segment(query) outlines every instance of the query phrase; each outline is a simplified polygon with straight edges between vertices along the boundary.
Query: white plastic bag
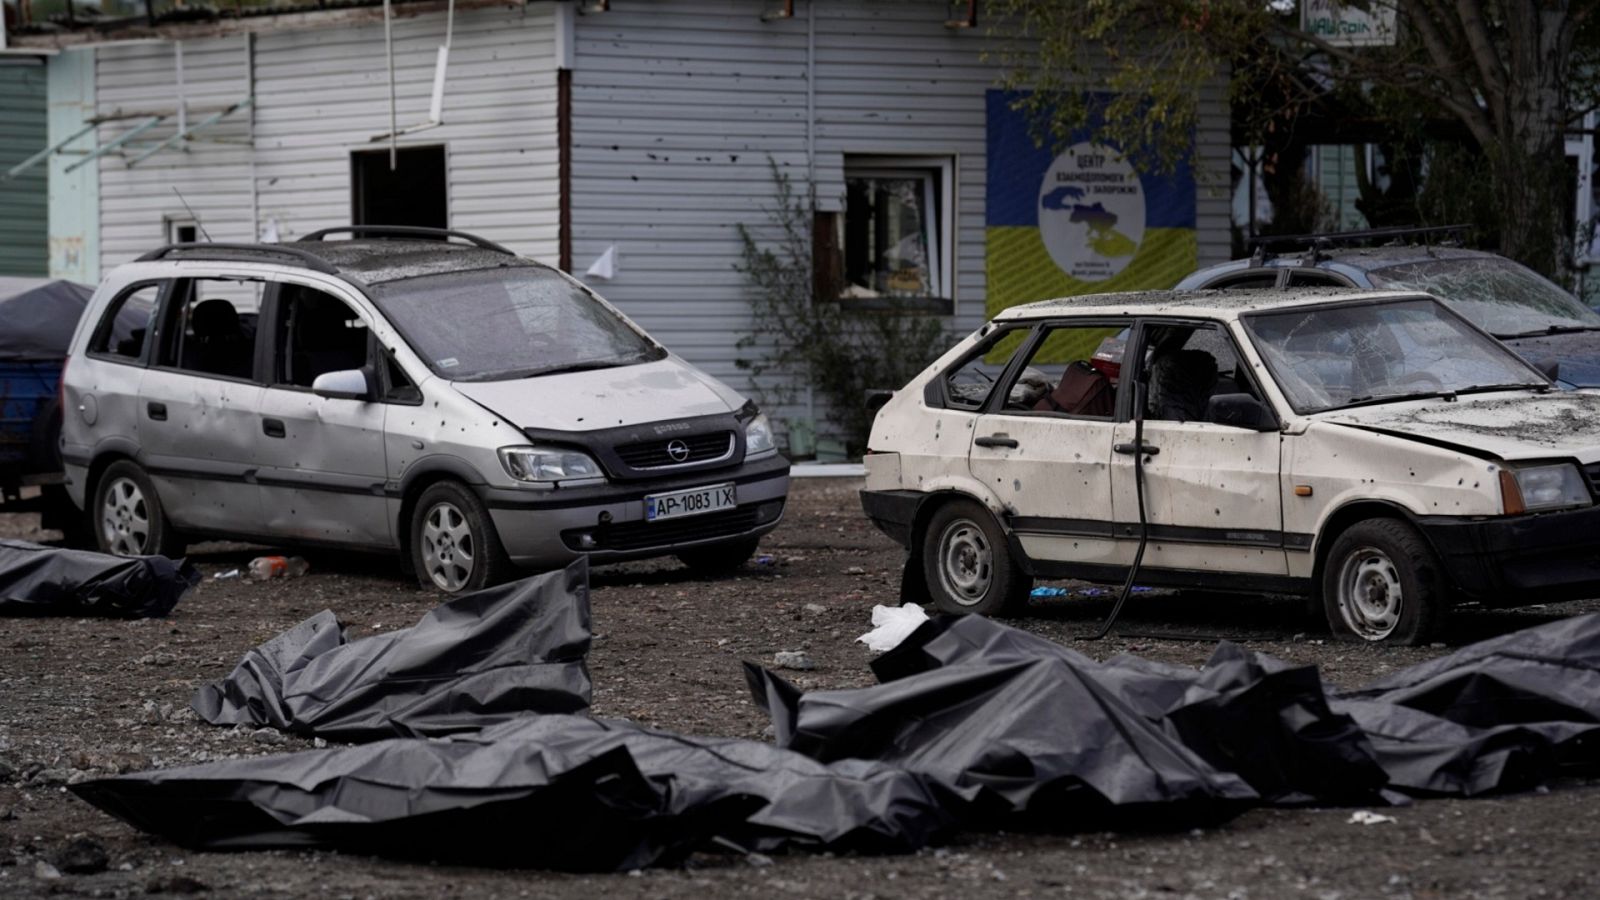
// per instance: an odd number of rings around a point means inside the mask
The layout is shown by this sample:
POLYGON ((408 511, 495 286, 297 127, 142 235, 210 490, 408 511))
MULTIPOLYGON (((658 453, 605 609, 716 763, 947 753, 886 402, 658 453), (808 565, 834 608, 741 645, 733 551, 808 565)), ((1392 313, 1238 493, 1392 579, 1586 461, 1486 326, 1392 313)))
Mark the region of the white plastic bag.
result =
POLYGON ((856 639, 866 644, 873 651, 884 652, 894 648, 929 618, 921 606, 913 604, 896 607, 877 605, 873 607, 871 619, 874 629, 856 639))

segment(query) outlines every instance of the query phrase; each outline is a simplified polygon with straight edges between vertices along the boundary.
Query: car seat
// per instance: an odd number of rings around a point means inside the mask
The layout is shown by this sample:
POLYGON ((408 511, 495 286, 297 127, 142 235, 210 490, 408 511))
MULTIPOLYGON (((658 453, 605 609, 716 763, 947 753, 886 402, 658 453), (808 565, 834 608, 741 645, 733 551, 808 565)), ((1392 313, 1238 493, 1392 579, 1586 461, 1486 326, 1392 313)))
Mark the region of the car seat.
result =
POLYGON ((196 304, 190 314, 190 339, 185 341, 180 365, 184 369, 232 377, 247 378, 251 376, 253 368, 252 344, 244 336, 236 309, 230 301, 213 297, 196 304))
POLYGON ((1160 354, 1152 360, 1148 418, 1175 421, 1199 421, 1204 419, 1207 403, 1218 382, 1218 368, 1215 358, 1208 352, 1196 349, 1182 349, 1160 354))

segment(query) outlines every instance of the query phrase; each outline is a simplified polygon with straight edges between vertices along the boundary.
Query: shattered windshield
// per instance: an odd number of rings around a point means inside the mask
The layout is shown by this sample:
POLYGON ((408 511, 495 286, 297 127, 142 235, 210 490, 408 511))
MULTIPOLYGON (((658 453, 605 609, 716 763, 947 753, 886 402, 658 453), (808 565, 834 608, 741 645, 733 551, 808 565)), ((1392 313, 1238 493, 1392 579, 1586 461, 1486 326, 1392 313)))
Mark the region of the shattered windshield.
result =
POLYGON ((1368 272, 1374 287, 1425 291, 1448 301, 1454 309, 1478 326, 1501 338, 1600 328, 1600 316, 1544 277, 1512 261, 1498 256, 1426 260, 1385 267, 1368 272))
POLYGON ((1242 317, 1247 332, 1296 412, 1304 414, 1352 406, 1519 387, 1548 389, 1548 381, 1500 344, 1482 335, 1431 298, 1419 298, 1377 303, 1366 302, 1253 314, 1242 317))
POLYGON ((494 381, 583 369, 614 367, 659 359, 667 353, 595 298, 552 271, 532 266, 422 276, 373 286, 374 298, 416 351, 438 375, 454 381, 494 381))

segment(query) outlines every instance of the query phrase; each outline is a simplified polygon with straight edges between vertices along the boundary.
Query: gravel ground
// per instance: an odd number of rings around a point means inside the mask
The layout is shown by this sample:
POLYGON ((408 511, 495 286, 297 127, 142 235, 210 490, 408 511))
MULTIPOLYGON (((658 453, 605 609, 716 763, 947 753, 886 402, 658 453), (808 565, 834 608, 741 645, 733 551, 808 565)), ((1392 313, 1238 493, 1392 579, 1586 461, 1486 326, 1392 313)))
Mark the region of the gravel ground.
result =
MULTIPOLYGON (((260 548, 207 543, 191 554, 207 578, 166 620, 0 620, 0 896, 137 896, 149 893, 207 893, 217 896, 608 896, 612 898, 762 896, 900 897, 985 896, 1312 898, 1592 896, 1600 871, 1592 849, 1600 826, 1600 782, 1566 782, 1532 794, 1471 801, 1431 801, 1392 811, 1395 823, 1352 825, 1350 809, 1257 810, 1215 829, 1109 833, 1094 821, 1063 822, 1058 833, 965 835, 944 847, 902 857, 783 856, 772 861, 703 854, 685 868, 603 876, 484 870, 311 852, 193 853, 133 831, 74 798, 63 785, 108 773, 302 749, 310 744, 272 732, 221 729, 201 724, 187 707, 196 686, 225 674, 245 650, 323 608, 334 609, 357 637, 410 625, 437 601, 385 559, 313 552, 311 576, 260 584, 209 577, 245 564, 260 548)), ((599 568, 593 578, 595 713, 687 732, 762 738, 767 721, 746 696, 738 663, 746 659, 769 663, 779 651, 804 651, 818 668, 785 674, 805 689, 871 684, 868 651, 853 639, 868 629, 872 604, 896 601, 902 553, 860 515, 853 480, 797 481, 787 522, 761 545, 769 561, 722 580, 701 582, 671 560, 599 568)), ((1130 603, 1117 634, 1097 644, 1081 641, 1110 609, 1107 598, 1079 593, 1035 606, 1017 624, 1101 658, 1123 652, 1199 666, 1221 636, 1291 661, 1317 663, 1330 682, 1350 685, 1446 652, 1446 643, 1412 650, 1327 643, 1297 617, 1293 603, 1213 594, 1142 594, 1130 603), (1143 636, 1193 634, 1202 641, 1143 636)), ((1502 613, 1458 614, 1446 642, 1453 645, 1599 607, 1594 601, 1502 613)), ((32 517, 0 515, 0 535, 40 539, 32 517)))

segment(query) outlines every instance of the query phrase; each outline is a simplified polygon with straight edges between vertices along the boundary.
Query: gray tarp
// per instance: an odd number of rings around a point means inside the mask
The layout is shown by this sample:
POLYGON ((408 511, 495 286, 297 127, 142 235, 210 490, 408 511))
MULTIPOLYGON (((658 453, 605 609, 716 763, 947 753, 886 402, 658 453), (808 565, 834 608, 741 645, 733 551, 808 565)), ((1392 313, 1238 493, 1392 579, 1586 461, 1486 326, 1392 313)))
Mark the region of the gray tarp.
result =
POLYGON ((92 616, 136 618, 165 616, 200 576, 190 564, 157 556, 125 558, 89 551, 51 547, 18 540, 0 539, 0 616, 92 616))
POLYGON ((1026 825, 1059 829, 1184 826, 1262 803, 1371 803, 1408 794, 1472 794, 1527 786, 1567 766, 1592 767, 1600 758, 1585 740, 1597 719, 1595 648, 1600 648, 1600 615, 1590 615, 1508 636, 1402 672, 1331 702, 1313 668, 1289 665, 1224 642, 1201 671, 1122 656, 1101 663, 1036 636, 977 617, 933 619, 873 665, 882 683, 865 688, 804 694, 768 671, 746 667, 751 688, 772 715, 780 747, 727 739, 687 737, 574 715, 531 716, 446 740, 392 739, 369 745, 134 774, 73 785, 75 793, 140 828, 195 848, 316 847, 507 865, 603 871, 670 862, 716 846, 882 851, 913 849, 953 829, 1026 825))
POLYGON ((305 735, 350 741, 399 736, 427 736, 477 730, 520 714, 581 712, 588 708, 592 688, 584 661, 590 645, 587 562, 581 558, 566 569, 483 590, 450 601, 429 612, 413 627, 349 642, 333 612, 324 610, 247 653, 234 670, 221 681, 201 687, 191 704, 204 721, 219 725, 269 726, 305 735))
POLYGON ((0 279, 0 360, 58 360, 66 356, 71 337, 93 291, 92 287, 62 280, 0 279))

